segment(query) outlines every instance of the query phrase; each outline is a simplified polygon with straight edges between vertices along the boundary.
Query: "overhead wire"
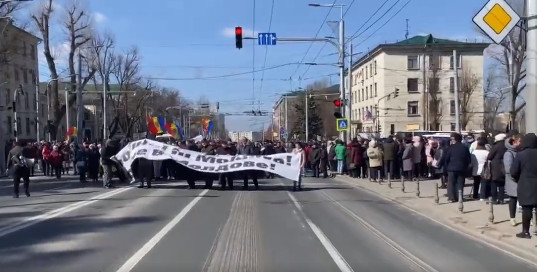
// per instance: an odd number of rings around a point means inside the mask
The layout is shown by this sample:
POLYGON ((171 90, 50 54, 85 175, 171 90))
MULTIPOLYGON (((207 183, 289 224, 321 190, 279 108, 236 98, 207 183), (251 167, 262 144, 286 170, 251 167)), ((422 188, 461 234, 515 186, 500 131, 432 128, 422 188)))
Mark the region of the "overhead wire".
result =
MULTIPOLYGON (((314 37, 315 38, 317 38, 324 25, 328 18, 337 0, 334 0, 326 15, 323 20, 323 21, 320 25, 314 37)), ((310 44, 304 55, 297 66, 290 78, 294 77, 300 68, 312 47, 314 42, 310 42, 310 44)))
POLYGON ((396 16, 413 0, 408 0, 397 12, 392 15, 389 19, 373 32, 368 36, 357 44, 356 47, 360 46, 362 44, 370 38, 375 34, 381 29, 385 26, 396 16))
MULTIPOLYGON (((401 0, 398 0, 389 8, 378 18, 365 29, 359 33, 358 33, 363 27, 363 26, 358 29, 355 32, 351 37, 350 41, 351 41, 360 36, 372 27, 379 21, 397 5, 401 0)), ((375 13, 375 14, 385 5, 388 0, 386 0, 381 6, 375 13)), ((369 21, 374 15, 368 19, 369 21)))
MULTIPOLYGON (((275 0, 272 0, 270 12, 270 16, 268 28, 268 32, 270 33, 271 31, 272 21, 273 17, 275 0)), ((263 67, 264 69, 267 61, 268 51, 268 45, 265 45, 265 51, 263 64, 262 68, 263 67)), ((260 84, 259 92, 262 93, 263 89, 263 84, 265 72, 263 69, 261 77, 260 84)))

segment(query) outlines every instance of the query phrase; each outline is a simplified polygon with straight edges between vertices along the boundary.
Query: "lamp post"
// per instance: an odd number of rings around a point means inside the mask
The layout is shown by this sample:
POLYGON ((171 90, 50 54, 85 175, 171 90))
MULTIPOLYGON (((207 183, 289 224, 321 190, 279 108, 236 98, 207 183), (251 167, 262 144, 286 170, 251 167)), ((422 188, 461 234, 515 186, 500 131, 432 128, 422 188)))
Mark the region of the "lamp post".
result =
POLYGON ((14 99, 12 105, 14 116, 14 125, 15 123, 14 129, 14 133, 15 141, 18 141, 18 123, 17 110, 16 105, 17 107, 17 102, 19 94, 24 95, 24 91, 23 90, 22 85, 18 85, 20 86, 15 90, 14 95, 14 99))
MULTIPOLYGON (((344 20, 343 21, 344 12, 343 7, 346 5, 338 4, 309 4, 309 6, 316 7, 340 8, 339 37, 339 59, 338 63, 339 67, 340 79, 339 85, 340 91, 340 99, 344 102, 343 106, 344 108, 343 113, 346 118, 345 113, 347 108, 347 104, 345 101, 344 75, 345 51, 345 41, 344 20)), ((346 132, 342 132, 339 137, 343 140, 346 140, 347 134, 346 132)))

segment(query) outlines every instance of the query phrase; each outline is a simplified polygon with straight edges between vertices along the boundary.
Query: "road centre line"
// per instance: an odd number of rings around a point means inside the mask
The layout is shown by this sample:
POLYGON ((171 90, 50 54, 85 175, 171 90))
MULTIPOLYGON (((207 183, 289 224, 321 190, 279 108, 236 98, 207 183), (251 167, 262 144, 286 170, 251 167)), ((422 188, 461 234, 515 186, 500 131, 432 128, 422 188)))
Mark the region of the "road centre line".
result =
POLYGON ((133 187, 127 187, 125 188, 117 189, 91 198, 87 200, 83 200, 42 214, 28 218, 13 224, 0 228, 0 238, 7 235, 12 233, 29 227, 44 221, 58 217, 65 214, 76 210, 81 208, 111 197, 129 190, 133 187))
POLYGON ((410 261, 425 271, 434 272, 438 272, 438 271, 405 249, 387 236, 385 235, 370 224, 365 220, 349 209, 336 200, 325 192, 321 190, 321 194, 333 204, 337 206, 363 226, 384 242, 391 247, 397 252, 410 261))
POLYGON ((293 194, 289 192, 287 192, 292 201, 295 206, 310 228, 316 236, 330 256, 335 263, 338 267, 341 272, 352 272, 354 271, 328 238, 322 231, 319 227, 318 227, 307 217, 302 208, 293 194))
POLYGON ((129 272, 150 252, 160 241, 168 233, 187 215, 190 211, 203 197, 209 190, 205 189, 196 197, 182 209, 180 213, 178 214, 146 243, 132 256, 116 271, 118 272, 129 272))

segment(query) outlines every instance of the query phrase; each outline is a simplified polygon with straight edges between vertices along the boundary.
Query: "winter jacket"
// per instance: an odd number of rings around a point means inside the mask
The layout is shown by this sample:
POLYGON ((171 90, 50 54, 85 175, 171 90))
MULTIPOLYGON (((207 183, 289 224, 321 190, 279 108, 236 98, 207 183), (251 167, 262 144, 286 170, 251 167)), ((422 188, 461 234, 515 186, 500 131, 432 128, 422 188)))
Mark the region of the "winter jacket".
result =
POLYGON ((342 144, 337 144, 335 148, 334 148, 336 155, 336 159, 339 160, 344 160, 346 157, 346 147, 342 144))
POLYGON ((357 166, 362 166, 366 163, 364 162, 363 151, 364 153, 362 146, 358 143, 359 144, 354 144, 352 145, 351 154, 351 163, 354 163, 356 167, 357 166))
POLYGON ((403 171, 412 171, 414 166, 413 156, 415 147, 414 147, 412 143, 408 143, 410 144, 406 144, 403 152, 402 157, 403 167, 402 165, 403 171))
POLYGON ((382 144, 382 148, 384 156, 384 160, 386 161, 390 161, 396 159, 396 157, 398 149, 398 145, 395 143, 394 142, 392 138, 388 138, 385 140, 387 141, 382 144))
POLYGON ((383 163, 383 154, 380 148, 378 147, 374 147, 374 144, 371 144, 374 142, 370 142, 370 144, 369 148, 367 150, 367 154, 369 158, 369 165, 371 168, 376 167, 381 167, 383 163))
POLYGON ((491 165, 492 181, 501 185, 505 183, 505 172, 503 160, 505 152, 507 151, 504 141, 499 141, 494 143, 488 155, 487 159, 491 161, 491 165))
POLYGON ((466 172, 468 170, 471 163, 471 155, 468 148, 461 143, 459 141, 458 143, 452 144, 447 151, 444 162, 444 166, 447 172, 466 172))
POLYGON ((510 168, 510 173, 514 180, 518 185, 517 190, 518 200, 521 206, 537 205, 537 136, 533 133, 529 133, 522 138, 521 151, 518 152, 510 168))
POLYGON ((510 170, 513 162, 517 154, 517 151, 515 147, 509 143, 509 139, 505 139, 505 144, 507 151, 505 152, 503 160, 505 172, 505 188, 506 194, 513 197, 517 197, 517 183, 516 183, 511 175, 510 170))
POLYGON ((50 160, 49 158, 50 163, 54 166, 61 166, 64 158, 63 153, 59 150, 53 150, 50 155, 50 160))
POLYGON ((308 160, 313 164, 321 163, 320 162, 321 156, 321 152, 320 148, 310 148, 309 151, 309 156, 308 160))

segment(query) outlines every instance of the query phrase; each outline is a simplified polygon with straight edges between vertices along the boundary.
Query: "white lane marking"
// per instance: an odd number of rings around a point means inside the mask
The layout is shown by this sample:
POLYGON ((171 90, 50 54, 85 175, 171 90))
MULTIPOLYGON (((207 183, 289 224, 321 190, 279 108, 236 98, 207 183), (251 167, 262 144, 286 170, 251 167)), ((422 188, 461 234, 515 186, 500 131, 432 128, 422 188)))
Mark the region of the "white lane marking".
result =
POLYGON ((353 272, 353 270, 347 262, 319 227, 316 226, 305 214, 300 205, 294 196, 294 195, 289 192, 287 192, 295 206, 301 214, 306 222, 310 228, 312 230, 338 267, 340 271, 345 272, 353 272))
MULTIPOLYGON (((386 200, 395 204, 396 204, 396 207, 400 207, 420 215, 424 218, 429 220, 458 234, 460 234, 472 240, 482 244, 486 245, 523 262, 529 265, 529 267, 533 269, 537 266, 537 262, 530 260, 524 258, 511 251, 502 248, 498 246, 492 242, 486 241, 479 238, 492 239, 485 236, 477 237, 470 234, 466 232, 468 230, 458 229, 438 220, 431 217, 421 212, 410 207, 403 203, 390 198, 385 196, 370 189, 339 179, 337 181, 349 184, 350 186, 354 188, 386 200)), ((514 249, 514 246, 508 245, 507 243, 503 243, 503 246, 509 247, 514 249)))
POLYGON ((132 270, 141 260, 143 258, 159 243, 161 239, 175 227, 189 212, 202 198, 209 190, 205 189, 195 198, 186 206, 181 210, 182 211, 178 214, 167 224, 157 233, 120 267, 116 272, 128 272, 132 270))
POLYGON ((132 187, 127 187, 125 188, 118 189, 96 196, 91 198, 87 200, 83 200, 66 206, 61 208, 50 211, 43 214, 32 217, 27 218, 17 223, 0 228, 0 237, 2 237, 12 233, 34 225, 47 220, 54 218, 81 208, 92 204, 99 201, 99 200, 103 200, 124 192, 128 190, 132 189, 132 187))
POLYGON ((330 202, 339 207, 346 213, 361 224, 368 230, 404 257, 425 271, 438 272, 438 271, 405 249, 387 236, 385 235, 370 224, 365 220, 349 209, 337 201, 332 197, 322 190, 321 192, 330 202))

